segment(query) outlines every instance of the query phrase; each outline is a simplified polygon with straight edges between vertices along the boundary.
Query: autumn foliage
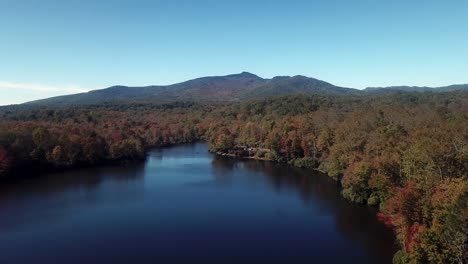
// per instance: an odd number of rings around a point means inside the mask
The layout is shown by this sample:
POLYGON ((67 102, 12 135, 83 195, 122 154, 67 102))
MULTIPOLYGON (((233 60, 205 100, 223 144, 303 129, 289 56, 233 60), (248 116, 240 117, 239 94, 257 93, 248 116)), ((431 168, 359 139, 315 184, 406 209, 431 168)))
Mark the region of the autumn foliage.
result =
POLYGON ((352 202, 377 206, 380 210, 379 219, 394 230, 402 248, 394 257, 394 263, 468 263, 468 94, 461 92, 447 93, 397 93, 388 95, 346 96, 291 96, 222 104, 206 104, 180 103, 168 105, 111 105, 49 109, 29 107, 7 108, 0 110, 0 175, 9 176, 25 167, 38 169, 61 167, 84 166, 108 162, 144 159, 147 148, 204 140, 208 141, 212 152, 229 152, 239 147, 256 150, 254 157, 322 171, 338 181, 343 188, 342 195, 352 202))

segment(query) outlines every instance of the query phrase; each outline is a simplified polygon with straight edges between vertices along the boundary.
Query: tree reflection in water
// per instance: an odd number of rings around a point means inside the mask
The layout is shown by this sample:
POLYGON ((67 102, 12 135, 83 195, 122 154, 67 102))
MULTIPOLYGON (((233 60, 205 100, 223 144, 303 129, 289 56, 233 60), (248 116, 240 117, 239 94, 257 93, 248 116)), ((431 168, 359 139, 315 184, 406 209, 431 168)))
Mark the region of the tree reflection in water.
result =
MULTIPOLYGON (((345 200, 340 193, 340 187, 337 182, 320 172, 291 166, 264 161, 239 159, 235 159, 221 156, 214 156, 212 163, 215 172, 216 180, 220 182, 229 183, 234 175, 233 171, 240 169, 246 169, 254 173, 258 177, 262 177, 267 180, 272 190, 278 193, 289 191, 294 191, 307 207, 308 203, 322 204, 321 210, 326 214, 333 215, 337 229, 346 238, 356 243, 362 243, 371 252, 375 252, 377 256, 387 256, 390 261, 397 248, 394 242, 394 236, 393 232, 376 219, 377 209, 367 206, 362 206, 351 203, 345 200), (319 200, 319 203, 312 201, 319 200)), ((254 182, 258 180, 254 177, 246 177, 246 180, 254 182)))
POLYGON ((0 262, 9 263, 21 258, 26 264, 39 260, 44 263, 81 263, 97 261, 97 255, 103 262, 112 263, 119 261, 142 263, 153 263, 157 260, 194 260, 213 263, 225 262, 226 257, 235 262, 307 263, 329 260, 340 262, 354 256, 360 261, 375 263, 391 262, 394 241, 392 233, 376 220, 374 209, 350 204, 341 197, 339 186, 328 177, 315 172, 273 163, 249 160, 239 160, 211 155, 207 151, 207 144, 194 144, 152 151, 146 162, 119 166, 92 168, 50 174, 0 186, 0 262))
POLYGON ((130 164, 118 166, 107 166, 92 168, 79 169, 65 172, 67 173, 58 172, 46 174, 35 178, 26 178, 16 182, 12 182, 0 185, 0 229, 0 233, 4 230, 8 230, 22 228, 30 224, 36 224, 39 222, 45 222, 72 214, 78 203, 82 203, 82 206, 90 205, 110 199, 114 202, 116 198, 123 201, 141 195, 144 173, 144 161, 130 164), (120 192, 118 196, 108 195, 102 195, 103 191, 105 192, 107 187, 109 193, 117 185, 127 185, 131 183, 141 187, 126 189, 131 191, 120 192), (100 192, 95 190, 102 188, 100 192), (76 197, 82 198, 77 201, 76 197))

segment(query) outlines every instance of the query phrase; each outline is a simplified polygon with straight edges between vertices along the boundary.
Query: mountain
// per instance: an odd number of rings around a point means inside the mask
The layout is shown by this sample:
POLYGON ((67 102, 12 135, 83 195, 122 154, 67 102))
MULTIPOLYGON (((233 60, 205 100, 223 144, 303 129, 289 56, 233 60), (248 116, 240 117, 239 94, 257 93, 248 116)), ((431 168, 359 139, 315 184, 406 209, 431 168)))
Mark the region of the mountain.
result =
POLYGON ((141 87, 113 86, 105 89, 95 90, 85 93, 76 94, 54 97, 25 103, 32 105, 45 105, 54 106, 77 105, 128 102, 168 102, 178 100, 198 100, 221 101, 235 101, 250 98, 285 95, 310 94, 341 94, 360 93, 355 89, 339 87, 323 81, 303 76, 281 76, 270 79, 265 79, 251 73, 243 72, 242 73, 223 76, 204 77, 166 86, 147 86, 141 87))
POLYGON ((64 106, 71 105, 85 105, 109 103, 163 103, 177 101, 188 101, 192 100, 203 101, 237 101, 252 98, 260 98, 273 96, 310 94, 333 95, 360 94, 382 94, 404 92, 444 92, 464 90, 468 91, 468 84, 432 88, 428 87, 406 86, 376 87, 371 87, 361 90, 336 86, 324 81, 300 75, 294 76, 278 76, 271 79, 262 78, 252 73, 242 72, 242 73, 223 76, 204 77, 164 86, 148 86, 138 87, 116 86, 84 93, 60 96, 25 103, 29 105, 64 106))
POLYGON ((377 93, 396 92, 400 91, 407 92, 443 92, 460 91, 464 91, 462 90, 468 91, 468 84, 461 84, 459 85, 453 85, 440 87, 436 87, 414 86, 401 86, 379 87, 369 87, 363 90, 364 92, 373 93, 377 93))

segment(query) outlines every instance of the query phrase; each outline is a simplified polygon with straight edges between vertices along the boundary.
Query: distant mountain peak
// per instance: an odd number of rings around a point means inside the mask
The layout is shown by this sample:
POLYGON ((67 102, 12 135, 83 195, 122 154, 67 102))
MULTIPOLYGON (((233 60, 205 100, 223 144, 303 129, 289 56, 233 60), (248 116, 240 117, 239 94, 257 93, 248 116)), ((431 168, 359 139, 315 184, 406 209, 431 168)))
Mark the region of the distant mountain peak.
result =
POLYGON ((258 79, 264 79, 260 77, 259 76, 249 72, 244 71, 238 74, 233 74, 225 76, 227 77, 236 77, 241 78, 258 79))
POLYGON ((312 78, 302 75, 296 75, 291 78, 302 79, 310 79, 312 78))
POLYGON ((244 71, 240 73, 240 75, 247 76, 254 76, 258 77, 258 76, 252 73, 245 71, 244 71))

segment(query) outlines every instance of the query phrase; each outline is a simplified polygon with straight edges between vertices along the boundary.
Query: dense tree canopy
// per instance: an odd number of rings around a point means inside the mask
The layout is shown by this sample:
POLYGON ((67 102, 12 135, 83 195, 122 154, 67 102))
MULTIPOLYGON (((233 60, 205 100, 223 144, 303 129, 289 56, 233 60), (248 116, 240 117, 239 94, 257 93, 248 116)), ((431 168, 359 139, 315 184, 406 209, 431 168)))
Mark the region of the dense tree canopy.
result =
POLYGON ((394 263, 468 263, 468 92, 446 93, 397 93, 389 95, 341 96, 290 96, 219 105, 203 105, 187 102, 162 105, 140 104, 57 108, 9 107, 0 110, 0 176, 17 176, 22 168, 47 168, 81 166, 113 161, 126 161, 144 158, 147 148, 204 140, 208 141, 213 152, 275 161, 323 171, 341 183, 344 197, 353 202, 378 206, 380 210, 379 218, 395 230, 401 249, 394 257, 394 263))

